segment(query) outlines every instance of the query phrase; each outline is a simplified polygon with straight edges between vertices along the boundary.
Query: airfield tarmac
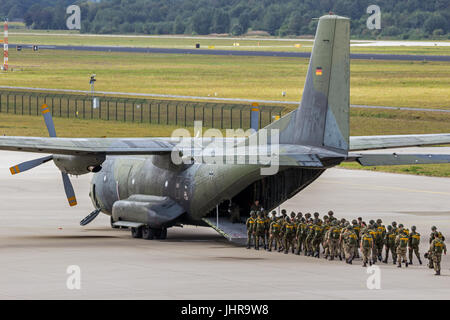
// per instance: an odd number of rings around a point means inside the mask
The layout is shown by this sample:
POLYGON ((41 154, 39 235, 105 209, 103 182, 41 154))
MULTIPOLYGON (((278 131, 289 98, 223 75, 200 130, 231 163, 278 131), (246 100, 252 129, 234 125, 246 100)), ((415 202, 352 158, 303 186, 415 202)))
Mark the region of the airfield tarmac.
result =
MULTIPOLYGON (((229 243, 211 229, 198 227, 170 228, 167 241, 149 241, 132 239, 128 231, 110 229, 108 216, 102 215, 87 227, 80 227, 78 222, 93 210, 88 196, 90 176, 72 178, 79 205, 71 209, 67 205, 59 172, 51 162, 28 172, 12 177, 8 169, 11 165, 43 156, 23 153, 0 152, 0 299, 450 299, 450 256, 443 256, 442 277, 435 277, 433 271, 424 266, 416 265, 400 269, 391 264, 381 264, 381 290, 369 290, 366 285, 368 275, 359 260, 350 266, 343 262, 245 249, 229 243), (81 269, 81 290, 69 290, 66 286, 67 277, 66 270, 69 265, 78 265, 81 269)), ((337 217, 353 218, 361 215, 366 221, 380 217, 386 223, 396 220, 408 227, 415 224, 422 235, 421 255, 426 251, 431 226, 436 225, 445 235, 450 236, 450 179, 413 176, 354 170, 333 169, 328 171, 315 183, 286 203, 283 208, 298 211, 318 211, 322 214, 333 208, 337 217)))

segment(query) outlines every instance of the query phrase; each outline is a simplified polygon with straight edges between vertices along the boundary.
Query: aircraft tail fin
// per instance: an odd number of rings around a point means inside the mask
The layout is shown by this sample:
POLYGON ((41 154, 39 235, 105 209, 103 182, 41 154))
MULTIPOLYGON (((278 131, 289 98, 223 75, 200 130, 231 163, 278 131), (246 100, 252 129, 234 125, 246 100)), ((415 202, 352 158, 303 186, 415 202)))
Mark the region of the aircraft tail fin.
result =
POLYGON ((302 98, 300 106, 285 119, 281 119, 278 125, 272 124, 270 128, 280 128, 280 143, 293 144, 299 144, 326 148, 338 152, 347 154, 349 147, 349 95, 350 87, 349 83, 350 73, 349 69, 350 23, 348 18, 332 15, 320 17, 318 25, 313 49, 308 70, 302 98))

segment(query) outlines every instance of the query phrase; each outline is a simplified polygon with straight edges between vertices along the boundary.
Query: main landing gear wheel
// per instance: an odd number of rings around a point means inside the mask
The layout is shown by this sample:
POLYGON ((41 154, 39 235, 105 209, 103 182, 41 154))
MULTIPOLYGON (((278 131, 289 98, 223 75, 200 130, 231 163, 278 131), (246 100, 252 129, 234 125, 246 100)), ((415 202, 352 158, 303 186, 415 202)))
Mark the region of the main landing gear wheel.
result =
POLYGON ((142 227, 134 228, 133 226, 131 229, 131 234, 133 238, 142 238, 143 236, 142 227))
POLYGON ((151 228, 148 226, 143 226, 142 229, 142 238, 148 240, 153 240, 155 237, 155 232, 154 234, 155 229, 151 228))
POLYGON ((166 240, 167 238, 167 228, 163 228, 160 233, 160 235, 159 239, 162 240, 166 240))

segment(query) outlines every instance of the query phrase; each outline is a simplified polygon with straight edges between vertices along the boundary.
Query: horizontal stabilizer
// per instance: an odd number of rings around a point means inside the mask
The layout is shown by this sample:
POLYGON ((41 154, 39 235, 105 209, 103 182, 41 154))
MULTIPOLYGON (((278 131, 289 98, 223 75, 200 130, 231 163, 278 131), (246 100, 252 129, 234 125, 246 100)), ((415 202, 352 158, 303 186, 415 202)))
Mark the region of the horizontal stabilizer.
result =
MULTIPOLYGON (((398 154, 395 153, 391 154, 365 154, 357 155, 355 160, 363 166, 373 166, 396 165, 424 164, 437 164, 450 163, 450 154, 398 154)), ((354 155, 350 155, 351 159, 354 155)))
POLYGON ((406 135, 397 135, 375 136, 354 136, 350 137, 350 151, 370 150, 392 148, 409 147, 422 146, 435 145, 450 144, 450 133, 445 134, 428 134, 406 135))

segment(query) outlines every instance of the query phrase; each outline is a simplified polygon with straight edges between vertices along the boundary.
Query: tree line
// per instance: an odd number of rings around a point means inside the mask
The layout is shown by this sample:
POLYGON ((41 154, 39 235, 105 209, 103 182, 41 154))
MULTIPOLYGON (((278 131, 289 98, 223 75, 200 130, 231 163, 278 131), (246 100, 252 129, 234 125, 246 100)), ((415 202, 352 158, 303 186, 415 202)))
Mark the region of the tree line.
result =
POLYGON ((82 33, 111 34, 117 33, 156 34, 176 34, 203 35, 211 33, 241 35, 251 31, 263 31, 275 36, 314 35, 317 21, 313 19, 331 11, 351 18, 352 36, 356 38, 388 38, 409 39, 450 38, 450 2, 446 0, 314 0, 137 0, 103 0, 99 3, 83 0, 0 0, 0 15, 11 20, 19 19, 24 21, 27 27, 35 29, 66 29, 66 7, 71 4, 77 4, 82 8, 82 33), (369 30, 365 24, 370 14, 365 11, 370 4, 377 4, 381 9, 381 30, 369 30))

